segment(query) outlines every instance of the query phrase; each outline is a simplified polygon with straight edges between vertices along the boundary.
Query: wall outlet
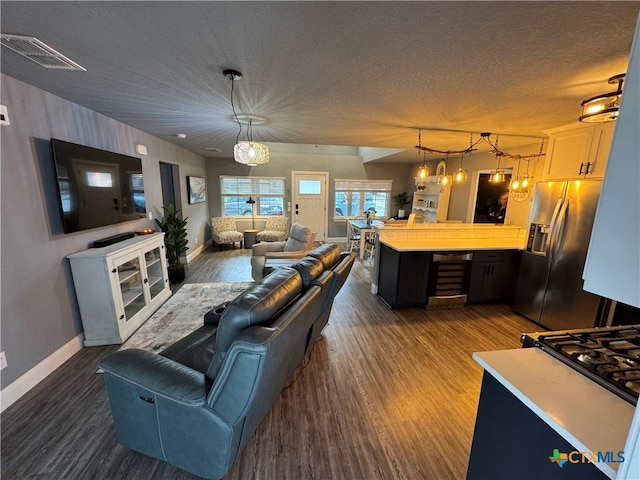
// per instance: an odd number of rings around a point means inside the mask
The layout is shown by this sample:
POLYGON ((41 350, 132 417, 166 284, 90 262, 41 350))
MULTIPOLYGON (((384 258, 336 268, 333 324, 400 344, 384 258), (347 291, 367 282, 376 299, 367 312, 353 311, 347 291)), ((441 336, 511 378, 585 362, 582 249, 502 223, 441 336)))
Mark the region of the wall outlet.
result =
POLYGON ((3 105, 0 105, 0 125, 5 126, 10 125, 8 114, 7 107, 3 105))
POLYGON ((195 242, 196 246, 198 243, 198 239, 199 238, 195 237, 195 242))
POLYGON ((5 369, 3 368, 7 367, 7 363, 6 356, 4 351, 3 351, 1 352, 0 353, 0 370, 5 369))
POLYGON ((147 211, 147 216, 148 220, 153 220, 153 214, 150 210, 148 213, 147 211))
POLYGON ((136 144, 135 149, 136 147, 136 152, 137 154, 146 156, 147 154, 147 147, 144 145, 140 144, 136 144))

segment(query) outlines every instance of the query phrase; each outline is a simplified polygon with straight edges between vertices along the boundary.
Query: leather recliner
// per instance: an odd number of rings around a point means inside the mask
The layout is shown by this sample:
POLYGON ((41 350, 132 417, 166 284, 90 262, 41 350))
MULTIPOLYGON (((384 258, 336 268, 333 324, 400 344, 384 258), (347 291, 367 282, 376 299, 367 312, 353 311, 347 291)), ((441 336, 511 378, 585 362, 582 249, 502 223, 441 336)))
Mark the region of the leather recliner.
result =
POLYGON ((315 233, 309 228, 299 224, 295 223, 291 227, 289 233, 289 238, 285 241, 256 243, 252 246, 251 267, 252 278, 256 281, 260 280, 269 272, 265 270, 265 265, 268 259, 279 260, 283 260, 281 265, 286 266, 295 263, 295 260, 304 257, 308 251, 312 250, 315 237, 315 233))

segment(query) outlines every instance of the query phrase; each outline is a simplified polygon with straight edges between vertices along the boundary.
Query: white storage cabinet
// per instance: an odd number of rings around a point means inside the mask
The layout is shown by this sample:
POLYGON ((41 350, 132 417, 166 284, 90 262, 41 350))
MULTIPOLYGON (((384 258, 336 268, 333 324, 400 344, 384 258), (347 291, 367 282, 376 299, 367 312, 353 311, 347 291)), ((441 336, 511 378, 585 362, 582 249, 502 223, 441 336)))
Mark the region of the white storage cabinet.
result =
POLYGON ((546 131, 549 136, 549 141, 542 180, 596 179, 603 179, 613 135, 614 121, 602 124, 584 124, 561 127, 546 131))
POLYGON ((412 212, 416 214, 416 223, 433 223, 446 221, 447 217, 451 190, 450 185, 441 183, 442 176, 434 175, 425 178, 415 177, 415 190, 413 195, 412 212))
POLYGON ((130 336, 171 296, 168 277, 163 232, 149 235, 139 236, 106 247, 90 249, 68 256, 70 263, 84 331, 84 346, 116 344, 122 343, 130 336))

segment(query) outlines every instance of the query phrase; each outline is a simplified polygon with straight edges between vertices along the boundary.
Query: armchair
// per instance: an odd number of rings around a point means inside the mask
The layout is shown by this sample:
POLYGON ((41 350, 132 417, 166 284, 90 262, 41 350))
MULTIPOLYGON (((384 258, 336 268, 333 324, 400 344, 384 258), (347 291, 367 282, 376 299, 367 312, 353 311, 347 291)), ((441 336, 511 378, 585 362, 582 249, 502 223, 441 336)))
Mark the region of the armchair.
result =
POLYGON ((265 265, 268 259, 283 259, 283 265, 296 262, 287 260, 298 259, 304 257, 306 253, 312 249, 315 238, 315 233, 309 228, 296 223, 291 226, 289 233, 289 237, 286 241, 270 242, 262 242, 252 246, 252 258, 251 256, 252 277, 255 281, 259 281, 269 272, 265 272, 265 265))
POLYGON ((242 246, 244 237, 242 233, 237 230, 235 218, 226 216, 224 217, 211 217, 211 235, 213 243, 223 244, 227 244, 231 243, 235 247, 235 242, 239 242, 241 248, 242 246))
POLYGON ((269 242, 276 241, 285 241, 289 235, 289 226, 288 219, 283 216, 269 216, 266 220, 265 230, 261 231, 257 233, 257 240, 269 242))

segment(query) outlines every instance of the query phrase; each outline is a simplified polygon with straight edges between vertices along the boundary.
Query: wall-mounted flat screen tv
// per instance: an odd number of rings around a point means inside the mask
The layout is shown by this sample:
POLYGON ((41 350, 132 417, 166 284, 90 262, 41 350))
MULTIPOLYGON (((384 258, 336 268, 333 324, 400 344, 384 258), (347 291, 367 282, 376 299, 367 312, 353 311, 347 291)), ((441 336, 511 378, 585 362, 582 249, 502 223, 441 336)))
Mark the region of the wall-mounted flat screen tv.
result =
POLYGON ((64 232, 69 233, 140 219, 146 217, 146 207, 142 166, 142 159, 55 139, 51 139, 52 148, 55 165, 64 232))

